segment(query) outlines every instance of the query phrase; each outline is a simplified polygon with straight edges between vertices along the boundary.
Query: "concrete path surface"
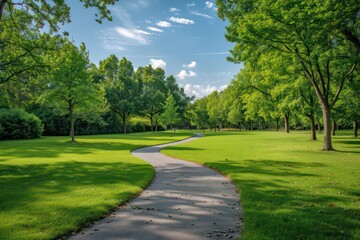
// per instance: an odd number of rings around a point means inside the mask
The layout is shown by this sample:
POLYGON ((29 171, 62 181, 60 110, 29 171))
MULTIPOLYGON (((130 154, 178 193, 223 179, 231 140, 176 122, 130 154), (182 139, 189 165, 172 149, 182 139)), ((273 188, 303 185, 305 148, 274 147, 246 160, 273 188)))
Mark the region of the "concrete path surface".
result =
POLYGON ((242 223, 241 210, 239 203, 239 196, 233 183, 222 175, 208 168, 189 162, 167 157, 159 152, 162 148, 195 140, 198 136, 181 141, 157 146, 143 148, 133 151, 133 155, 150 163, 155 167, 156 175, 151 185, 139 196, 125 206, 121 207, 108 217, 83 230, 79 233, 69 238, 76 240, 102 239, 141 240, 161 240, 165 239, 184 240, 211 239, 234 239, 239 236, 242 223))

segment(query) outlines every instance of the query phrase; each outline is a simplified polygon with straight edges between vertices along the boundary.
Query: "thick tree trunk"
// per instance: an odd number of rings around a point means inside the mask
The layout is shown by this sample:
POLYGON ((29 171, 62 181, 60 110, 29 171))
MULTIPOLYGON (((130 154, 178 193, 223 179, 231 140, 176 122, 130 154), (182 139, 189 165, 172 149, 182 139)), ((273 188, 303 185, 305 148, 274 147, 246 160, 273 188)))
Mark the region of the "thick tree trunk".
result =
POLYGON ((285 132, 288 133, 289 133, 289 115, 288 114, 284 114, 284 121, 285 127, 284 125, 285 129, 285 132))
POLYGON ((314 115, 309 115, 310 124, 311 130, 311 140, 317 140, 316 135, 316 131, 315 122, 314 115))
POLYGON ((354 137, 358 137, 358 123, 356 119, 354 122, 353 120, 353 131, 354 137))
POLYGON ((332 144, 331 131, 331 126, 330 111, 329 107, 325 106, 322 103, 322 108, 324 124, 324 145, 323 150, 324 150, 328 151, 333 150, 332 144))
POLYGON ((335 136, 336 134, 337 125, 335 120, 333 120, 332 123, 332 136, 335 136))

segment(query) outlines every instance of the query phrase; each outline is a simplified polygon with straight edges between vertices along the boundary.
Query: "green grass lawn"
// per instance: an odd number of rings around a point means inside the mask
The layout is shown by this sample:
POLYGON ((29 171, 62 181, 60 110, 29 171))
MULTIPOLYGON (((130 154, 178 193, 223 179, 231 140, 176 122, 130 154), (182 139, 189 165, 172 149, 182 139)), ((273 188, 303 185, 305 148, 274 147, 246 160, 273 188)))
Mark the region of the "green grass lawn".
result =
MULTIPOLYGON (((218 170, 231 177, 240 191, 241 200, 244 210, 244 220, 243 239, 360 239, 360 139, 353 138, 350 133, 338 132, 339 136, 334 137, 334 146, 338 151, 326 152, 322 151, 322 141, 309 141, 310 135, 306 132, 293 132, 289 134, 278 132, 231 132, 216 134, 210 134, 196 141, 181 145, 170 147, 162 152, 168 155, 204 164, 218 170)), ((318 136, 320 140, 323 136, 318 136)))
POLYGON ((78 143, 69 143, 69 137, 49 137, 33 140, 0 141, 0 239, 52 239, 72 231, 101 216, 140 192, 151 180, 154 174, 153 168, 149 164, 130 155, 130 150, 143 146, 153 145, 182 139, 191 135, 186 133, 175 133, 171 138, 170 133, 139 133, 141 134, 87 136, 77 137, 78 143))

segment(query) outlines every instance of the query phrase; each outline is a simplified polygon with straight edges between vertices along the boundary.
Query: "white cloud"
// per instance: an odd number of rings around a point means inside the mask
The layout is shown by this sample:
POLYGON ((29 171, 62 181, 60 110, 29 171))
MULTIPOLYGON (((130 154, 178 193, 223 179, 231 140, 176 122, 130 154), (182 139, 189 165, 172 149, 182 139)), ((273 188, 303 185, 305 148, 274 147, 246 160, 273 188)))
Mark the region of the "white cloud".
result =
POLYGON ((149 24, 153 23, 149 20, 145 20, 145 23, 149 24))
POLYGON ((225 90, 228 86, 229 85, 223 85, 221 86, 220 86, 219 90, 221 91, 225 90))
POLYGON ((213 17, 207 14, 200 13, 196 11, 191 11, 190 13, 194 15, 199 16, 206 18, 212 19, 213 17))
POLYGON ((184 80, 186 78, 196 77, 198 75, 195 72, 191 71, 181 70, 177 75, 177 76, 180 80, 184 80))
POLYGON ((219 90, 214 86, 206 85, 208 86, 187 84, 184 87, 184 91, 186 95, 191 96, 195 96, 197 100, 198 99, 208 95, 215 91, 219 90))
POLYGON ((130 29, 122 27, 119 27, 115 28, 116 32, 123 37, 129 39, 129 40, 133 40, 140 44, 145 45, 149 44, 149 40, 144 36, 150 35, 151 33, 141 30, 137 29, 130 29))
POLYGON ((218 10, 215 4, 215 3, 208 1, 205 2, 206 7, 215 11, 217 11, 218 10))
POLYGON ((189 68, 193 68, 196 67, 197 63, 194 61, 192 61, 192 62, 188 64, 184 64, 183 67, 189 68))
POLYGON ((176 8, 173 7, 169 9, 169 12, 179 12, 180 10, 176 8))
POLYGON ((164 32, 164 31, 158 28, 152 27, 148 27, 147 29, 154 32, 164 32))
POLYGON ((160 68, 165 69, 165 68, 167 64, 164 60, 160 59, 152 59, 154 58, 150 59, 149 63, 152 67, 153 69, 160 68))
POLYGON ((157 26, 165 28, 171 27, 171 23, 170 23, 166 21, 160 21, 156 23, 157 26))
POLYGON ((187 7, 195 7, 196 6, 195 2, 191 2, 193 3, 189 3, 188 2, 187 7))
POLYGON ((195 22, 192 20, 183 18, 171 17, 169 19, 170 21, 182 24, 186 24, 186 25, 190 24, 194 24, 195 22))

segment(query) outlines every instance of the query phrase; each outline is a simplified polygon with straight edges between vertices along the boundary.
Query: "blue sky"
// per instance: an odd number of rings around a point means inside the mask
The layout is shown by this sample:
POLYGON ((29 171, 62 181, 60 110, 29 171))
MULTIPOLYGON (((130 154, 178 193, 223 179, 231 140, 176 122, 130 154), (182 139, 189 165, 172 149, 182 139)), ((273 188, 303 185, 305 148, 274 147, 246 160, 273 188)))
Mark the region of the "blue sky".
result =
POLYGON ((68 32, 77 45, 84 41, 90 53, 91 61, 98 65, 100 60, 107 58, 110 54, 114 54, 119 58, 125 57, 131 61, 135 68, 150 64, 154 67, 163 67, 167 75, 174 75, 179 85, 183 87, 188 95, 193 95, 200 97, 208 94, 215 90, 222 90, 240 70, 240 66, 226 61, 226 57, 229 55, 228 51, 233 45, 225 40, 224 36, 226 23, 217 17, 217 9, 214 1, 155 0, 119 0, 115 6, 110 7, 113 18, 112 22, 105 21, 101 24, 96 23, 94 16, 95 10, 83 8, 80 2, 67 0, 71 10, 71 23, 66 25, 62 28, 68 32))

